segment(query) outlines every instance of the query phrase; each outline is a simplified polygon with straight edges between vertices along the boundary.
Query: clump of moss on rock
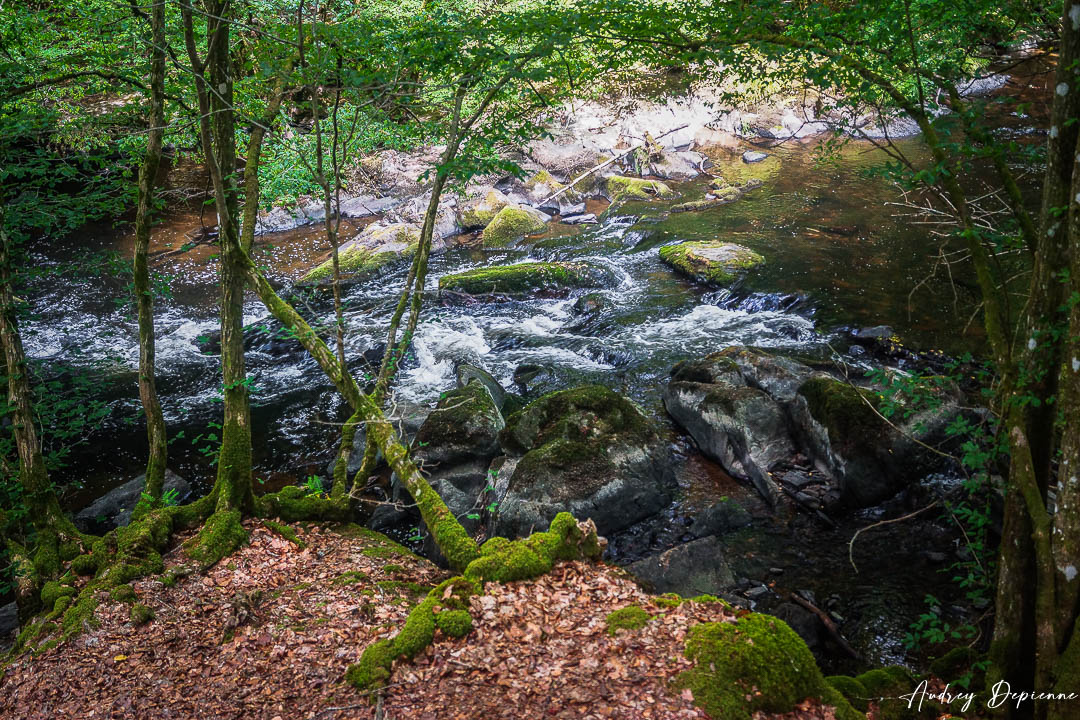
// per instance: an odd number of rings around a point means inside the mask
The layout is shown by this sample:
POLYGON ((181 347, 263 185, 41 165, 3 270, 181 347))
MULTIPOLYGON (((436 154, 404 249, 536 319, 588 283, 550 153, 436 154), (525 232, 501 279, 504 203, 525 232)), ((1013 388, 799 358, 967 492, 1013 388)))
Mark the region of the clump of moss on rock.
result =
POLYGON ((506 195, 496 189, 491 189, 481 199, 468 203, 462 211, 460 218, 463 229, 468 230, 485 228, 504 207, 511 204, 506 195))
POLYGON ((136 603, 131 606, 130 617, 133 624, 138 625, 143 625, 149 622, 155 618, 155 613, 151 608, 141 603, 136 603))
POLYGON ((609 613, 606 617, 607 632, 614 637, 620 629, 635 630, 644 627, 651 619, 651 615, 644 609, 636 605, 631 605, 609 613))
POLYGON ((621 176, 611 176, 605 179, 606 193, 613 203, 630 199, 647 200, 656 197, 665 197, 673 194, 672 189, 664 183, 659 181, 621 176))
POLYGON ((529 262, 505 266, 492 266, 444 276, 439 281, 439 290, 472 295, 498 294, 513 297, 524 297, 533 292, 542 291, 550 293, 579 288, 591 288, 600 287, 611 282, 613 278, 606 269, 586 263, 558 262, 529 262))
MULTIPOLYGON (((389 225, 376 224, 367 227, 354 239, 345 243, 338 251, 339 273, 345 278, 358 281, 375 275, 397 260, 410 259, 419 246, 420 230, 416 225, 398 223, 389 225)), ((321 285, 333 279, 333 263, 331 258, 309 272, 300 280, 299 285, 321 285)))
POLYGON ((835 708, 839 720, 856 720, 862 717, 834 687, 826 683, 809 649, 799 636, 781 620, 766 615, 751 613, 734 622, 702 623, 691 628, 686 641, 685 656, 695 662, 695 667, 681 674, 675 681, 677 687, 690 689, 697 704, 713 717, 728 720, 749 720, 755 712, 789 712, 804 699, 814 697, 835 708))
POLYGON ((482 233, 482 242, 485 247, 504 247, 525 236, 543 231, 546 226, 546 216, 534 209, 519 205, 506 205, 500 209, 491 221, 487 224, 482 233))
POLYGON ((731 284, 747 271, 764 263, 764 257, 750 249, 740 245, 718 241, 691 241, 663 247, 659 249, 660 259, 677 271, 698 281, 721 286, 726 286, 731 284))

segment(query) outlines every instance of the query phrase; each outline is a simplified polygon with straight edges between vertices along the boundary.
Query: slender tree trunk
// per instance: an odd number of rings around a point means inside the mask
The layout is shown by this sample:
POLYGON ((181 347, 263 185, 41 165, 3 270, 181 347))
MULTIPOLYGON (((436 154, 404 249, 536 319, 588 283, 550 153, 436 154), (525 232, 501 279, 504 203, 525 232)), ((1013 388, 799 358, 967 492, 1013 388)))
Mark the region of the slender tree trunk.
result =
POLYGON ((8 401, 11 412, 11 430, 16 447, 19 465, 18 473, 31 524, 35 532, 34 545, 28 557, 30 574, 18 585, 17 598, 20 619, 26 619, 40 608, 39 591, 43 583, 59 575, 61 569, 60 544, 81 537, 63 512, 50 482, 36 429, 31 388, 25 354, 18 328, 14 291, 13 244, 4 226, 4 209, 0 206, 0 339, 5 361, 8 401))
POLYGON ((164 108, 165 80, 165 9, 163 1, 152 4, 150 13, 151 27, 151 67, 149 129, 147 146, 139 176, 138 195, 135 223, 135 240, 133 270, 139 329, 139 393, 146 417, 149 454, 146 470, 145 490, 154 500, 162 497, 167 460, 167 436, 165 423, 155 383, 155 331, 153 317, 153 295, 150 282, 147 258, 151 231, 155 184, 162 155, 162 145, 165 119, 164 108))

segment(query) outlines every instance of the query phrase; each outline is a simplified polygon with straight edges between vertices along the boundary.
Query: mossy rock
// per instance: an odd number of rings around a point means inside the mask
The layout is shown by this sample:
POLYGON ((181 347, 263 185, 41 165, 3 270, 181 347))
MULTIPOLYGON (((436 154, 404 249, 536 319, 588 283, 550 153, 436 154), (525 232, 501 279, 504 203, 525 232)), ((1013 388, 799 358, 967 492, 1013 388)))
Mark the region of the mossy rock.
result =
POLYGON ((698 281, 720 286, 730 286, 747 271, 764 263, 764 257, 750 249, 740 245, 719 241, 691 241, 659 248, 659 255, 661 260, 679 272, 698 281))
POLYGON ((467 203, 461 213, 460 221, 464 230, 482 229, 488 226, 500 211, 511 203, 510 199, 497 189, 492 188, 479 199, 467 203))
POLYGON ((431 465, 450 464, 477 458, 489 460, 498 453, 498 434, 505 424, 491 392, 479 380, 473 379, 464 386, 446 393, 440 400, 435 410, 430 413, 416 433, 413 452, 415 459, 431 465))
POLYGON ((543 527, 559 510, 594 519, 602 534, 618 530, 651 514, 668 499, 666 461, 656 428, 632 402, 603 386, 593 385, 559 391, 542 396, 511 416, 500 436, 500 443, 509 456, 518 456, 494 521, 497 534, 522 535, 537 527, 543 527))
POLYGON ((667 184, 659 181, 621 176, 610 176, 605 179, 605 185, 606 193, 613 203, 632 199, 639 200, 647 200, 659 197, 673 196, 674 192, 667 184))
POLYGON ((782 166, 782 161, 778 156, 770 155, 764 160, 753 163, 744 163, 741 158, 730 160, 719 160, 709 172, 717 173, 729 184, 744 186, 756 186, 773 180, 778 176, 782 166))
POLYGON ((528 235, 543 231, 546 227, 547 217, 535 209, 520 205, 506 205, 500 209, 485 227, 482 234, 482 242, 485 247, 504 247, 528 235))
POLYGON ((620 629, 635 630, 644 627, 651 619, 651 615, 644 609, 636 605, 631 605, 609 613, 606 617, 607 632, 614 637, 620 629))
MULTIPOLYGON (((415 225, 402 223, 384 225, 376 223, 367 227, 355 238, 343 244, 339 249, 339 272, 343 279, 354 282, 375 276, 398 262, 410 259, 419 247, 420 228, 415 225)), ((333 278, 333 263, 331 258, 310 271, 299 281, 298 285, 318 285, 330 283, 333 278)))
POLYGON ((155 618, 155 612, 149 607, 141 603, 136 603, 131 606, 130 617, 132 623, 138 626, 146 624, 155 618))
POLYGON ((696 666, 681 674, 675 681, 676 688, 689 688, 694 696, 694 702, 713 717, 728 720, 749 720, 755 712, 782 713, 793 711, 797 704, 808 698, 816 698, 836 708, 836 716, 842 720, 855 720, 862 717, 841 694, 825 681, 809 649, 799 636, 781 620, 766 615, 751 613, 734 622, 702 623, 691 628, 687 637, 685 654, 696 666))
POLYGON ((825 678, 828 683, 845 697, 855 709, 865 712, 868 708, 869 694, 865 687, 857 680, 849 676, 830 676, 825 678))
POLYGON ((601 287, 613 282, 613 276, 606 268, 586 263, 560 262, 531 262, 504 266, 492 266, 444 276, 439 281, 439 290, 476 296, 489 294, 504 295, 510 297, 526 297, 533 293, 561 293, 572 289, 601 287))
POLYGON ((936 717, 947 709, 934 702, 924 702, 920 711, 918 703, 909 708, 909 699, 901 697, 914 691, 918 681, 908 669, 900 666, 889 666, 868 671, 856 677, 855 681, 864 688, 869 699, 877 702, 877 712, 875 716, 881 720, 916 720, 923 717, 936 717))

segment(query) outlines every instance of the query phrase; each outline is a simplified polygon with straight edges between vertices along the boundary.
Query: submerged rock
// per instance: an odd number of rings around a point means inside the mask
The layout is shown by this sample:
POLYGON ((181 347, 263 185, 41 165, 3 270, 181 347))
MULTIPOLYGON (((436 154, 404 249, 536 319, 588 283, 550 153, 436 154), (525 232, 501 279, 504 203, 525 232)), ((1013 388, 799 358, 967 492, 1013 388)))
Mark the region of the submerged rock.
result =
POLYGON ((683 274, 698 281, 723 286, 729 285, 737 280, 747 271, 765 262, 761 255, 750 249, 740 245, 719 241, 691 241, 663 247, 658 250, 661 260, 683 274))
POLYGON ((500 442, 508 457, 490 529, 495 535, 525 536, 534 529, 545 527, 559 511, 568 511, 578 518, 592 518, 602 534, 618 531, 661 510, 669 501, 669 471, 663 445, 653 425, 631 401, 601 386, 586 386, 546 394, 508 418, 506 427, 500 434, 500 442))
MULTIPOLYGON (((133 509, 140 499, 145 487, 145 473, 113 489, 76 514, 73 519, 77 527, 84 532, 101 533, 116 527, 127 526, 130 522, 133 509)), ((191 486, 187 481, 172 471, 167 469, 165 474, 164 491, 175 490, 177 502, 184 502, 191 494, 191 486)))
MULTIPOLYGON (((378 223, 368 226, 356 237, 341 245, 338 252, 340 273, 344 279, 354 282, 373 276, 399 261, 408 260, 414 255, 419 245, 420 229, 417 225, 402 223, 387 224, 378 223)), ((309 272, 299 281, 298 285, 316 285, 328 283, 333 279, 333 260, 328 260, 309 272)))
POLYGON ((524 297, 534 293, 558 294, 577 288, 595 288, 611 284, 614 280, 611 271, 601 266, 579 262, 530 262, 504 266, 492 266, 444 276, 439 281, 439 291, 475 296, 482 295, 504 295, 510 297, 524 297))
POLYGON ((630 564, 627 569, 637 577, 648 584, 658 593, 675 592, 687 598, 704 594, 718 595, 734 587, 736 583, 732 572, 724 558, 725 549, 717 537, 710 536, 688 542, 654 556, 630 564))
POLYGON ((530 207, 519 205, 506 205, 500 209, 485 227, 482 234, 482 240, 485 247, 502 247, 510 244, 530 234, 534 234, 544 230, 550 217, 530 207))
POLYGON ((742 161, 748 164, 757 163, 765 160, 770 156, 766 153, 758 151, 747 150, 742 156, 742 161))

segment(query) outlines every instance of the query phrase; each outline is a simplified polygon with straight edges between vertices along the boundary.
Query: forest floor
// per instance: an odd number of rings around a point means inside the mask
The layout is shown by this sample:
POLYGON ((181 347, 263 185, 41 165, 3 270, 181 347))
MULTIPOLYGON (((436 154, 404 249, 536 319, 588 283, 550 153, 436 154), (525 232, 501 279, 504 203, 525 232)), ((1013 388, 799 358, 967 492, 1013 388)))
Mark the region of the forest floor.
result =
MULTIPOLYGON (((375 534, 355 529, 293 525, 298 543, 257 521, 249 521, 251 543, 205 573, 192 575, 167 588, 157 577, 134 582, 139 601, 153 610, 153 620, 135 625, 129 604, 104 600, 96 612, 99 626, 33 658, 25 655, 10 665, 0 682, 0 718, 258 718, 267 720, 381 718, 705 718, 688 690, 672 690, 672 681, 692 664, 682 653, 687 628, 699 622, 735 620, 733 613, 720 603, 684 603, 675 609, 660 606, 620 569, 602 564, 564 563, 537 580, 485 586, 485 594, 471 598, 474 629, 461 640, 436 633, 435 642, 412 662, 396 663, 390 684, 378 696, 362 695, 342 681, 346 669, 369 643, 396 633, 413 604, 448 573, 375 534), (634 603, 646 608, 654 617, 644 628, 608 634, 605 618, 612 611, 634 603)), ((829 720, 832 710, 809 703, 782 718, 829 720)), ((182 562, 178 549, 166 556, 166 567, 182 562)))

